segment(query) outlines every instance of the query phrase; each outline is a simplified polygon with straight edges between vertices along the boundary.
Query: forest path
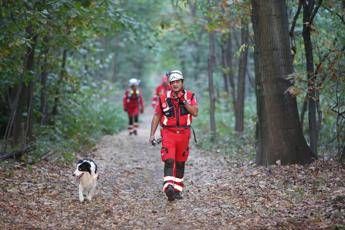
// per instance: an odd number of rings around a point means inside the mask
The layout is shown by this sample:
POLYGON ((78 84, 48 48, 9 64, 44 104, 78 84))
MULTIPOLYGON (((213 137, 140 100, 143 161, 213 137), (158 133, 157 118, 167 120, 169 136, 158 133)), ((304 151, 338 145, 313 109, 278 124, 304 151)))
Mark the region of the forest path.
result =
MULTIPOLYGON (((345 170, 337 165, 315 165, 310 167, 294 166, 264 168, 253 166, 247 163, 232 161, 227 157, 217 154, 205 153, 193 147, 186 167, 185 180, 186 188, 183 193, 183 199, 169 202, 162 191, 163 165, 160 159, 160 148, 151 146, 148 142, 150 121, 153 111, 148 109, 142 117, 138 136, 130 136, 124 131, 116 135, 103 137, 96 147, 87 154, 98 164, 100 176, 96 195, 91 202, 80 203, 78 199, 77 182, 72 175, 75 166, 65 166, 44 162, 28 167, 18 164, 12 167, 0 165, 0 229, 26 229, 31 228, 54 229, 208 229, 234 229, 281 228, 314 229, 344 222, 344 214, 339 214, 334 207, 334 196, 345 193, 344 182, 341 178, 345 170), (316 172, 321 179, 314 178, 316 172)), ((344 200, 340 200, 340 205, 344 205, 344 200)))
MULTIPOLYGON (((216 182, 217 176, 221 175, 221 171, 224 160, 222 157, 215 158, 203 155, 194 146, 187 165, 185 178, 187 187, 183 193, 183 200, 168 202, 166 196, 162 191, 163 173, 163 164, 160 157, 160 146, 153 147, 148 142, 151 121, 153 110, 147 109, 145 114, 140 117, 141 122, 138 132, 138 136, 129 136, 127 131, 123 131, 117 135, 104 137, 97 147, 97 150, 93 153, 100 168, 101 178, 101 182, 99 187, 100 195, 111 202, 111 216, 110 220, 104 220, 110 224, 114 224, 118 227, 161 228, 165 229, 178 228, 178 229, 224 225, 227 219, 229 219, 228 213, 224 213, 223 217, 219 217, 221 208, 218 207, 222 201, 212 207, 207 205, 212 195, 207 193, 207 187, 211 184, 216 182), (217 209, 213 217, 209 216, 210 211, 215 208, 217 209), (205 198, 208 202, 203 202, 205 198)), ((155 136, 159 135, 158 129, 155 136)))

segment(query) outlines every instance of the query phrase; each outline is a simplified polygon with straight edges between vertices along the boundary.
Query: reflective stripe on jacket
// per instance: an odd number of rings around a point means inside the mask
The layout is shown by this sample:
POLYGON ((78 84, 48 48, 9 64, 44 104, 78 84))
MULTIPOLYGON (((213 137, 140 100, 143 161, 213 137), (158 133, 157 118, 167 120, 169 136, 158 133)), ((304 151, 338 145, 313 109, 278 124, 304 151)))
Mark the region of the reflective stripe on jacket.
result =
POLYGON ((141 93, 139 89, 136 89, 135 91, 132 89, 127 89, 125 92, 123 99, 123 106, 124 110, 128 111, 128 112, 136 114, 139 113, 139 109, 144 107, 144 104, 143 99, 141 93))

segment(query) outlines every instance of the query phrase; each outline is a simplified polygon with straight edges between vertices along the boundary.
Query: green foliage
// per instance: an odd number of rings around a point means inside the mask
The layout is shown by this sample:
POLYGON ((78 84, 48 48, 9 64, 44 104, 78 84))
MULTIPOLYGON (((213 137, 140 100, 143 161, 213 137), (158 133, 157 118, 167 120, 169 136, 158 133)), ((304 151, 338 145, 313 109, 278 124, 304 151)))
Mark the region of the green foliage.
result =
POLYGON ((68 100, 63 100, 60 114, 56 117, 54 125, 46 127, 38 127, 37 133, 38 133, 36 145, 36 158, 48 152, 56 152, 61 153, 64 159, 68 160, 73 159, 73 153, 77 151, 88 151, 102 135, 109 135, 119 131, 125 127, 126 123, 124 114, 120 110, 121 106, 114 96, 115 89, 111 87, 108 82, 103 82, 92 87, 86 85, 76 94, 68 95, 68 100))
POLYGON ((193 122, 193 127, 195 127, 198 141, 198 146, 209 151, 231 156, 232 158, 253 160, 255 153, 255 128, 256 116, 255 101, 252 97, 245 106, 245 126, 243 134, 239 134, 234 131, 234 127, 235 119, 233 114, 230 110, 230 101, 226 99, 222 99, 216 106, 217 107, 216 114, 217 137, 215 142, 211 142, 211 137, 209 131, 209 113, 207 110, 209 109, 208 102, 204 101, 199 102, 199 115, 193 122))
MULTIPOLYGON (((22 85, 27 86, 34 81, 33 100, 33 139, 30 144, 35 146, 35 153, 32 157, 37 159, 44 154, 51 152, 58 153, 68 160, 73 156, 75 151, 92 146, 101 135, 114 133, 123 128, 124 121, 120 112, 121 105, 113 97, 115 89, 106 87, 114 83, 103 82, 105 69, 113 66, 109 60, 112 56, 108 48, 99 44, 108 36, 113 36, 120 32, 133 32, 138 26, 138 22, 125 14, 118 2, 109 0, 99 1, 92 0, 30 1, 0 1, 0 28, 2 32, 0 38, 0 134, 3 135, 11 114, 11 100, 18 86, 22 85), (47 112, 49 119, 47 126, 41 126, 41 114, 40 109, 43 90, 46 90, 47 112), (34 64, 34 69, 26 73, 25 57, 30 47, 35 47, 34 64), (44 70, 48 75, 46 87, 39 80, 44 70), (62 55, 63 51, 67 51, 67 59, 64 70, 62 68, 62 55), (59 112, 55 117, 52 111, 53 106, 57 106, 59 112), (101 51, 107 48, 107 52, 101 51)), ((28 112, 25 107, 21 116, 26 120, 28 112)))
MULTIPOLYGON (((239 30, 243 22, 250 19, 251 11, 250 0, 238 1, 176 0, 171 1, 151 0, 140 0, 136 1, 90 0, 24 1, 0 1, 0 91, 0 134, 4 133, 10 114, 9 96, 21 84, 35 83, 33 95, 34 135, 37 156, 50 152, 60 152, 65 159, 72 159, 74 151, 90 148, 100 136, 119 131, 125 123, 120 111, 118 100, 120 93, 115 90, 125 88, 130 77, 140 78, 145 97, 152 96, 147 88, 155 86, 161 76, 168 70, 181 69, 185 76, 186 87, 194 91, 200 100, 200 115, 195 121, 200 147, 233 155, 244 156, 252 158, 254 154, 255 112, 255 102, 252 88, 248 89, 245 112, 245 131, 241 136, 233 131, 234 117, 231 111, 232 104, 230 95, 224 96, 222 72, 230 72, 236 77, 238 58, 245 47, 252 47, 253 44, 239 44, 239 30), (217 109, 216 113, 218 136, 216 143, 210 143, 208 133, 209 120, 207 87, 208 41, 207 33, 211 30, 217 32, 216 65, 214 76, 214 81, 217 94, 217 109), (47 126, 40 126, 40 94, 43 90, 39 79, 44 70, 48 72, 47 87, 47 103, 50 116, 56 97, 59 99, 57 116, 51 116, 47 126), (234 54, 232 68, 223 68, 220 64, 222 60, 220 47, 221 37, 231 36, 234 54), (28 73, 25 69, 24 61, 28 48, 35 46, 34 69, 28 73), (61 69, 63 51, 67 51, 67 60, 65 69, 61 69), (106 85, 117 85, 111 89, 106 85), (33 37, 37 37, 36 44, 33 37)), ((344 66, 344 48, 345 32, 342 16, 342 6, 339 1, 332 0, 324 2, 315 18, 312 33, 314 49, 314 64, 322 63, 318 73, 318 92, 320 96, 320 110, 323 114, 319 142, 321 152, 329 151, 333 152, 341 147, 342 136, 337 136, 344 131, 344 121, 336 111, 342 112, 344 107, 343 101, 344 83, 342 79, 344 66)), ((294 60, 296 89, 299 104, 301 108, 307 89, 304 49, 301 33, 302 29, 301 15, 295 27, 297 53, 294 60)), ((296 2, 289 2, 292 17, 297 8, 296 2)), ((248 62, 250 75, 253 75, 253 63, 251 55, 248 62)), ((305 118, 304 131, 308 132, 305 118)))

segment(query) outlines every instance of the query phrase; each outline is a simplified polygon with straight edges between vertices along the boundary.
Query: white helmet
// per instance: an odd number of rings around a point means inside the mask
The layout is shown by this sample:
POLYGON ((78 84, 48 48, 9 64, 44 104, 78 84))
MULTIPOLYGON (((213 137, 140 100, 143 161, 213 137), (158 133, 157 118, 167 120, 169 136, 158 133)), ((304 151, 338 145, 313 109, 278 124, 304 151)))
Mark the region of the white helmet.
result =
POLYGON ((175 81, 178 80, 183 80, 184 78, 181 71, 177 70, 174 70, 170 72, 169 75, 169 82, 175 81))
POLYGON ((138 86, 140 82, 141 81, 135 78, 131 78, 128 83, 130 87, 131 86, 138 86))

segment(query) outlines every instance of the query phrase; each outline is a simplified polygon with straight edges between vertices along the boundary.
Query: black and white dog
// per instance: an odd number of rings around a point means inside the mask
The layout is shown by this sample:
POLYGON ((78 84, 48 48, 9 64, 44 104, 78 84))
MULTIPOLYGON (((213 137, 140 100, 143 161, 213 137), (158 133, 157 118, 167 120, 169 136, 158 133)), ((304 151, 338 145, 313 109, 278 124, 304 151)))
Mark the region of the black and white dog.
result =
POLYGON ((80 202, 84 202, 84 195, 90 202, 96 190, 97 180, 98 178, 97 167, 96 163, 92 160, 88 159, 82 159, 84 160, 79 160, 77 163, 76 169, 73 175, 76 176, 79 181, 79 198, 80 202))

